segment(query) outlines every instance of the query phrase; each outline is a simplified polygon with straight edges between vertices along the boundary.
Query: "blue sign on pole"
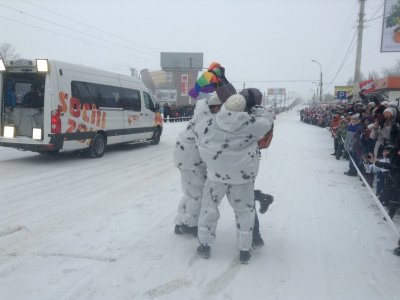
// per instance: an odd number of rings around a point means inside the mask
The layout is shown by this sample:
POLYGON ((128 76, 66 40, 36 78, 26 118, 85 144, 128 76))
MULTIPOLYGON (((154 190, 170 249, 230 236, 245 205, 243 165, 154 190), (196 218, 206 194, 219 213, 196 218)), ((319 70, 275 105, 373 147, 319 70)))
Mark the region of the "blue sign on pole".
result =
POLYGON ((347 99, 347 92, 345 91, 338 91, 337 94, 337 99, 342 99, 340 100, 347 99))

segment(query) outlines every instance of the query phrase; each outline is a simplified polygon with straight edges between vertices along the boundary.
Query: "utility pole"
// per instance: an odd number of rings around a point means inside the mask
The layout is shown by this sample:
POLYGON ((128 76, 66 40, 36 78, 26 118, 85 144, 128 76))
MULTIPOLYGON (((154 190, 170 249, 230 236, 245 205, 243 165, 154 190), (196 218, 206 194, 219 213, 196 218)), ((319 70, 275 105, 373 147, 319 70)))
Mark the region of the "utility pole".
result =
POLYGON ((360 2, 360 7, 358 24, 357 28, 358 32, 357 44, 356 57, 356 61, 354 78, 353 89, 353 97, 352 101, 355 102, 359 100, 359 86, 361 74, 360 69, 361 65, 362 43, 363 34, 365 9, 365 1, 367 0, 359 0, 360 2))

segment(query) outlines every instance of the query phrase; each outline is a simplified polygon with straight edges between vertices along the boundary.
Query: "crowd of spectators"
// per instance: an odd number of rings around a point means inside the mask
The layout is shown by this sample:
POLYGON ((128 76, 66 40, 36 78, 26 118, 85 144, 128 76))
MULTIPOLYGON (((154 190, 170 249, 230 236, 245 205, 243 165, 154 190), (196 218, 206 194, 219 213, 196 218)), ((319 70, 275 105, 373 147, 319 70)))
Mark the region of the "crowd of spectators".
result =
POLYGON ((194 109, 194 105, 176 105, 174 104, 170 105, 166 102, 164 105, 160 107, 160 112, 163 116, 164 120, 164 122, 179 122, 186 121, 190 120, 193 116, 194 109))
POLYGON ((344 176, 358 176, 356 166, 371 188, 375 188, 376 194, 382 205, 386 207, 389 216, 393 218, 397 212, 400 200, 400 117, 398 101, 381 101, 377 98, 373 98, 370 102, 361 102, 343 104, 325 105, 305 108, 300 111, 300 120, 306 123, 330 129, 333 140, 333 151, 331 155, 338 160, 346 158, 349 162, 349 170, 344 172, 344 176))

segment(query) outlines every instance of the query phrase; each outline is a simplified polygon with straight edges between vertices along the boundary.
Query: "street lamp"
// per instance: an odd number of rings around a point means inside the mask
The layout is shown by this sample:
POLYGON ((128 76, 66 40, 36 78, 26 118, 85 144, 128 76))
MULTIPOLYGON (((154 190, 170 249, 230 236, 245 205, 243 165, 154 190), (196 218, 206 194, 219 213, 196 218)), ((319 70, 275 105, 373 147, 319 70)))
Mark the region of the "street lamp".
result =
POLYGON ((323 79, 322 74, 322 68, 321 64, 317 61, 315 60, 311 60, 311 62, 317 63, 319 65, 320 69, 320 91, 319 89, 320 97, 320 104, 322 101, 322 94, 323 96, 322 87, 323 84, 322 77, 323 79))

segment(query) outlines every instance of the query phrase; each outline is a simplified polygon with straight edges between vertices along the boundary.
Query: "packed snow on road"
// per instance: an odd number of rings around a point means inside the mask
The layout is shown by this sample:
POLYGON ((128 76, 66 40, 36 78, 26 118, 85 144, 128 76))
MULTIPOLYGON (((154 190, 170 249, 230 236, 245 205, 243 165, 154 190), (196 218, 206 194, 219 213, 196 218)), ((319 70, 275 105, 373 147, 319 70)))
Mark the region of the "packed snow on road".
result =
MULTIPOLYGON (((247 266, 239 263, 236 245, 236 230, 233 211, 225 199, 221 205, 216 241, 212 246, 210 260, 201 259, 196 252, 198 241, 193 237, 173 234, 174 220, 181 195, 180 173, 173 165, 172 156, 176 136, 187 123, 166 123, 160 145, 138 144, 109 147, 103 158, 91 159, 64 152, 54 156, 43 155, 0 147, 0 299, 193 299, 338 299, 400 299, 400 258, 392 254, 399 237, 397 232, 386 222, 368 190, 357 177, 348 177, 342 173, 348 169, 348 162, 344 159, 337 161, 332 155, 333 143, 328 130, 300 122, 298 112, 294 110, 277 115, 273 140, 270 148, 262 151, 259 174, 254 187, 275 196, 275 200, 266 213, 259 215, 265 246, 252 252, 251 262, 247 266)), ((393 220, 398 227, 400 219, 398 214, 393 220)))

